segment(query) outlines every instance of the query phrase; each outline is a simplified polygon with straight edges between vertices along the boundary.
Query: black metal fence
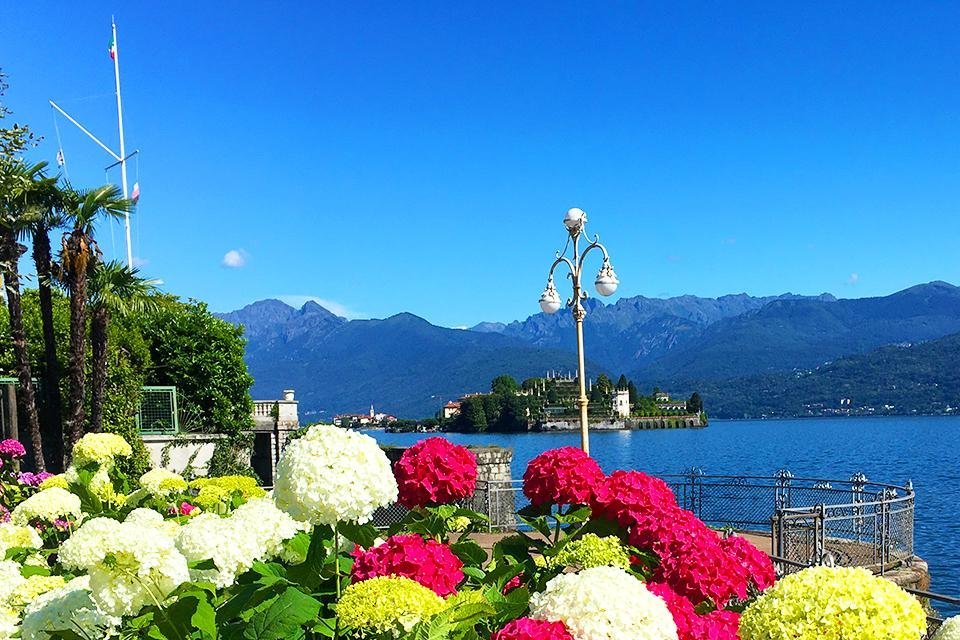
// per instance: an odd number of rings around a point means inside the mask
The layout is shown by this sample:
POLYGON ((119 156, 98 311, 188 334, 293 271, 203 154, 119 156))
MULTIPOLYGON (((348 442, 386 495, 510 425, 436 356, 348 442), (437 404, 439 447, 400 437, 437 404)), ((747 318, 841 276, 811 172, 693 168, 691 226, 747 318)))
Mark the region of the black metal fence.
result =
POLYGON ((770 535, 772 555, 805 565, 829 563, 847 566, 862 566, 881 574, 900 567, 914 558, 914 516, 915 494, 909 481, 902 486, 870 482, 863 474, 856 474, 847 481, 797 477, 783 469, 773 476, 708 476, 698 469, 692 469, 681 475, 660 475, 673 489, 681 506, 692 511, 711 526, 770 535))

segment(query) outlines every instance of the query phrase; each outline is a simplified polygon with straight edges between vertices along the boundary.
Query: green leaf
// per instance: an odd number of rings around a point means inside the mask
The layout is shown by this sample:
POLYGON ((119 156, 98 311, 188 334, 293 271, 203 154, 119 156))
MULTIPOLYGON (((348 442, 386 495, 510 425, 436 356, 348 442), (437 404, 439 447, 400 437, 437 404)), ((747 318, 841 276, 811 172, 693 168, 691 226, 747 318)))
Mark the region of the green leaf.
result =
POLYGON ((162 614, 157 621, 157 626, 164 636, 170 640, 177 640, 188 638, 199 640, 215 640, 218 636, 215 611, 209 601, 199 593, 196 592, 182 596, 163 610, 162 614))
POLYGON ((248 640, 285 640, 289 638, 300 637, 304 634, 302 627, 307 623, 317 618, 321 608, 321 603, 313 597, 307 595, 295 588, 288 588, 264 610, 258 612, 250 618, 249 623, 242 637, 248 640))
POLYGON ((451 543, 450 548, 465 565, 470 566, 481 567, 487 561, 488 557, 487 552, 476 542, 472 540, 463 540, 452 544, 451 543))
POLYGON ((365 549, 373 546, 376 539, 380 536, 380 531, 376 527, 371 524, 360 525, 351 522, 349 523, 340 523, 338 526, 339 533, 344 537, 365 549))
POLYGON ((466 566, 461 569, 465 575, 475 578, 481 581, 486 577, 486 573, 483 570, 476 567, 466 566))

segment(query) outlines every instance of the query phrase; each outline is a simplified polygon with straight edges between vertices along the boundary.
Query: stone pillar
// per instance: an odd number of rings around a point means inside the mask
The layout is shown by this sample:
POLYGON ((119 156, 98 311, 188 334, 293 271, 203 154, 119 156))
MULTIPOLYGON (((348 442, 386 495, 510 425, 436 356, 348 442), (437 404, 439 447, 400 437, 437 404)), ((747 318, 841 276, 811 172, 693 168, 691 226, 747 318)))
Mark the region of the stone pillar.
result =
MULTIPOLYGON (((492 529, 514 529, 516 525, 516 490, 511 481, 511 463, 513 456, 513 449, 494 446, 468 446, 477 458, 478 468, 478 480, 474 495, 463 502, 463 507, 485 514, 490 518, 492 529)), ((377 526, 386 527, 402 519, 407 511, 397 504, 378 511, 374 516, 373 521, 377 526)), ((396 462, 406 449, 399 447, 384 447, 384 450, 392 465, 396 462)))
POLYGON ((478 464, 478 480, 475 494, 464 506, 485 514, 490 518, 490 526, 494 529, 514 529, 516 525, 516 489, 511 481, 511 464, 513 456, 513 449, 494 446, 470 446, 469 449, 476 455, 478 464))

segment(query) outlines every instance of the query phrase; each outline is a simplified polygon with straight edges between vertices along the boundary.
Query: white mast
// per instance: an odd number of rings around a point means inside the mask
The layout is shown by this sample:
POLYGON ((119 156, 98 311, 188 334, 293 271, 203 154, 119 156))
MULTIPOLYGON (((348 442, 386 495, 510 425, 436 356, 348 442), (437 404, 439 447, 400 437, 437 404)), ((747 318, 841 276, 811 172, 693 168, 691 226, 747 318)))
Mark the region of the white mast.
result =
MULTIPOLYGON (((127 168, 126 163, 129 158, 138 153, 137 149, 128 156, 125 152, 125 148, 119 69, 119 55, 117 43, 115 22, 112 18, 112 55, 114 63, 120 152, 117 154, 52 100, 49 101, 50 105, 64 116, 116 160, 116 163, 106 168, 108 169, 119 164, 121 168, 121 186, 124 199, 128 199, 127 168)), ((133 263, 129 212, 125 212, 125 232, 127 264, 129 268, 133 268, 133 263)))
MULTIPOLYGON (((117 32, 115 22, 112 17, 113 57, 115 72, 118 125, 119 133, 120 159, 122 190, 124 199, 128 199, 127 170, 127 157, 125 152, 124 131, 123 125, 119 67, 119 49, 117 39, 117 32)), ((125 214, 125 230, 127 261, 128 268, 133 268, 129 210, 125 214)))

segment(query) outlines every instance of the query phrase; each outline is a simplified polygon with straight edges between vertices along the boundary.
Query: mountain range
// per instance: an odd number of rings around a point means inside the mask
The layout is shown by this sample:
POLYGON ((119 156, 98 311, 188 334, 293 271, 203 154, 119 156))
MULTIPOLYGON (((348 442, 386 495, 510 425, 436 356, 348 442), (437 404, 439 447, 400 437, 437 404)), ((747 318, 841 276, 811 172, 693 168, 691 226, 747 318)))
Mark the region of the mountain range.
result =
MULTIPOLYGON (((607 304, 588 298, 584 331, 589 375, 625 373, 643 389, 657 386, 681 393, 702 389, 708 411, 715 417, 753 415, 751 407, 770 407, 760 401, 770 396, 769 384, 786 384, 790 377, 818 370, 831 361, 872 352, 887 345, 924 343, 960 332, 960 289, 946 282, 929 282, 881 298, 838 299, 831 295, 754 297, 744 294, 707 298, 688 296, 661 299, 638 296, 607 304), (745 384, 756 392, 737 406, 727 401, 745 384), (746 381, 767 380, 767 391, 746 381)), ((492 377, 505 372, 521 379, 551 370, 573 371, 576 360, 573 323, 569 313, 538 314, 510 323, 483 322, 468 330, 441 328, 407 312, 381 320, 344 320, 311 301, 298 310, 276 300, 263 300, 220 317, 246 328, 248 365, 255 379, 254 396, 275 397, 283 387, 296 388, 304 415, 323 417, 339 412, 368 410, 371 403, 386 412, 412 417, 431 415, 446 401, 464 393, 486 390, 492 377)))

